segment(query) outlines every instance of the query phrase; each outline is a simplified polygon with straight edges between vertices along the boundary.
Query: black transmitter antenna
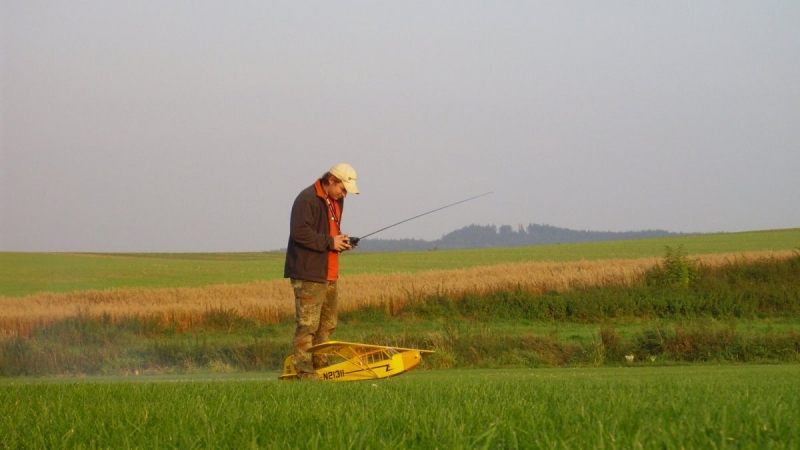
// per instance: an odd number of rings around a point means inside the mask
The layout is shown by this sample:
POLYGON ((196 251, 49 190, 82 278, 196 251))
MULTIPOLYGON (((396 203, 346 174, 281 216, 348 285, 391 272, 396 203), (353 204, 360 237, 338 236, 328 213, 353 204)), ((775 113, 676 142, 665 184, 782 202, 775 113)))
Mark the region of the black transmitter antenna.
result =
POLYGON ((349 244, 354 247, 357 246, 360 240, 378 233, 385 230, 420 217, 463 203, 469 201, 494 193, 491 191, 475 196, 450 204, 443 206, 421 214, 409 218, 393 224, 372 232, 361 237, 349 237, 349 244))

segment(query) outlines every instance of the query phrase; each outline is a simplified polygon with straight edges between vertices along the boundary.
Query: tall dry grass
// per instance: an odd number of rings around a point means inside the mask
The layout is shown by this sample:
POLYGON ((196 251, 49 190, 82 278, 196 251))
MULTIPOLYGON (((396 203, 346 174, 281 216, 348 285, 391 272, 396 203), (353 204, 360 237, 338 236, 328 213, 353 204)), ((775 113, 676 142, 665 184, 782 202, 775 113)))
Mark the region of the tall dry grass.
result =
MULTIPOLYGON (((71 316, 108 316, 113 322, 129 317, 155 318, 174 325, 182 331, 202 322, 205 315, 214 310, 230 311, 259 323, 275 323, 294 314, 293 294, 287 279, 231 285, 214 285, 201 288, 168 288, 154 289, 134 288, 80 291, 71 293, 40 293, 20 298, 0 297, 0 337, 28 336, 37 328, 71 316)), ((351 276, 340 280, 340 311, 349 311, 368 306, 385 306, 393 313, 400 310, 411 301, 420 301, 431 295, 442 294, 457 296, 464 293, 483 293, 512 288, 517 288, 537 293, 566 290, 570 288, 611 284, 629 285, 643 279, 645 272, 661 261, 657 258, 564 262, 536 262, 495 265, 468 269, 351 276)), ((709 267, 716 267, 736 261, 766 258, 787 258, 795 255, 794 251, 757 252, 704 255, 692 258, 709 267)))

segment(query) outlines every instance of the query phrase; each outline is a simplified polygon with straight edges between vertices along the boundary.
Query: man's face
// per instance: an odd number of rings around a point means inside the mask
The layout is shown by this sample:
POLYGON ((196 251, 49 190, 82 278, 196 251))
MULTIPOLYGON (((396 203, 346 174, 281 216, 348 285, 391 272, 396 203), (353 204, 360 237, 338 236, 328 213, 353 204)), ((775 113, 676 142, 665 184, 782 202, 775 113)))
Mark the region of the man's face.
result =
POLYGON ((347 191, 342 181, 338 180, 335 178, 331 178, 328 186, 327 193, 330 198, 334 200, 338 200, 343 198, 347 196, 347 191))

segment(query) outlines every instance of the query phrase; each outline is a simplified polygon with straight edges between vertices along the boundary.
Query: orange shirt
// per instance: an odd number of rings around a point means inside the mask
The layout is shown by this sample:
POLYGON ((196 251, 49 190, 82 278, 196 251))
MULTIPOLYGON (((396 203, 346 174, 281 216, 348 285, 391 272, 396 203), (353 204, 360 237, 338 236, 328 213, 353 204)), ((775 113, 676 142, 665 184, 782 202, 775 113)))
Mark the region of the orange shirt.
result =
MULTIPOLYGON (((316 187, 317 195, 326 201, 328 208, 328 219, 330 232, 330 236, 334 237, 340 234, 339 225, 338 223, 341 217, 341 213, 338 202, 329 199, 322 188, 321 182, 317 180, 316 187), (331 213, 332 211, 335 215, 335 217, 331 213)), ((334 281, 338 279, 339 263, 339 253, 335 251, 329 251, 328 256, 328 262, 327 281, 334 281)))
MULTIPOLYGON (((328 262, 328 270, 327 279, 330 281, 334 281, 338 279, 339 263, 339 252, 333 251, 329 251, 328 262)), ((340 234, 339 226, 337 221, 341 216, 338 202, 330 201, 336 214, 337 220, 334 220, 333 217, 329 217, 329 223, 331 232, 331 236, 336 236, 340 234)))

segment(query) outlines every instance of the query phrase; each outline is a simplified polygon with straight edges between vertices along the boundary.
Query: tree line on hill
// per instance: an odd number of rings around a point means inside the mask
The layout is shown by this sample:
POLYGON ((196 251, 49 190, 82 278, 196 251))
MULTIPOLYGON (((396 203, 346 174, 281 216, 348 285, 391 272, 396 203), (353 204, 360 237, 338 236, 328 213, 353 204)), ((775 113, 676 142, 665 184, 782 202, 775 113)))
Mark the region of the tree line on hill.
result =
POLYGON ((368 238, 359 242, 358 248, 362 251, 412 251, 510 247, 544 245, 550 244, 592 242, 635 239, 682 235, 686 233, 677 233, 661 230, 626 231, 622 232, 575 230, 548 225, 530 224, 525 227, 521 223, 515 231, 510 225, 481 225, 473 224, 443 235, 440 239, 431 241, 419 239, 378 239, 368 238))

